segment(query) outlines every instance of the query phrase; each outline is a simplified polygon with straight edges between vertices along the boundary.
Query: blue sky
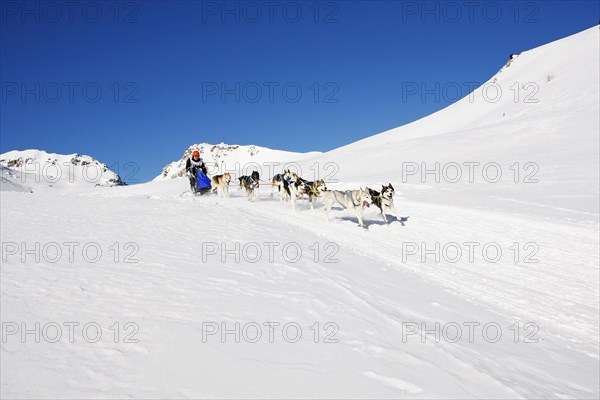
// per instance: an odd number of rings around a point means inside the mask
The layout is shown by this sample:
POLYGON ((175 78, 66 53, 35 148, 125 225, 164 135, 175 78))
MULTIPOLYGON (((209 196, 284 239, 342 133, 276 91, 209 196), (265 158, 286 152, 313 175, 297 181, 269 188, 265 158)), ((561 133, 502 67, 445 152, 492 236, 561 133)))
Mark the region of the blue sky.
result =
POLYGON ((0 79, 2 86, 0 121, 0 152, 34 147, 52 152, 89 154, 110 165, 136 163, 140 168, 129 180, 147 181, 160 173, 163 165, 178 158, 192 142, 252 144, 294 151, 325 151, 418 119, 444 107, 468 93, 467 86, 472 82, 485 83, 507 60, 509 55, 559 39, 598 24, 600 17, 598 1, 459 1, 455 2, 389 1, 139 1, 53 2, 0 1, 0 79), (419 88, 416 94, 407 93, 407 88, 419 88), (421 92, 421 86, 432 90, 428 95, 421 92))

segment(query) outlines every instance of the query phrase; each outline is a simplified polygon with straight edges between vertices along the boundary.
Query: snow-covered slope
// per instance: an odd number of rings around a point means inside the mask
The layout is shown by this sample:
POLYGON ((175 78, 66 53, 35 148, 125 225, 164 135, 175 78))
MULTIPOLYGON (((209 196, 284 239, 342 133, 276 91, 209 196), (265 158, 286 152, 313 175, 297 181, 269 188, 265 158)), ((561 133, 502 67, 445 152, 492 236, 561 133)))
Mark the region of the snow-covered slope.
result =
POLYGON ((335 175, 322 169, 322 175, 337 178, 342 185, 373 184, 392 182, 407 197, 415 200, 508 211, 517 213, 521 210, 553 218, 598 221, 600 108, 599 93, 599 62, 600 34, 597 26, 572 36, 522 53, 482 86, 461 100, 434 114, 414 122, 302 161, 306 175, 311 175, 310 165, 330 163, 335 164, 335 175), (502 175, 495 181, 498 171, 502 175))
MULTIPOLYGON (((194 148, 199 148, 213 173, 220 173, 225 169, 236 175, 244 174, 256 166, 264 180, 287 165, 308 179, 324 178, 332 188, 346 188, 392 182, 405 197, 413 200, 519 213, 525 212, 552 219, 597 222, 600 211, 597 198, 600 188, 599 162, 600 130, 599 58, 600 36, 598 26, 583 32, 516 55, 495 75, 475 91, 443 110, 417 121, 324 153, 291 153, 250 146, 213 145, 201 144, 189 146, 180 160, 167 165, 155 181, 182 176, 185 161, 194 148)), ((143 190, 154 191, 152 185, 143 190)))
POLYGON ((204 143, 190 145, 184 153, 181 159, 168 164, 163 168, 163 172, 153 180, 156 181, 181 177, 185 175, 185 164, 187 160, 191 155, 192 151, 199 150, 208 170, 209 175, 227 172, 233 173, 238 175, 242 174, 246 174, 248 169, 257 168, 267 170, 269 165, 283 164, 290 161, 294 161, 319 154, 318 152, 304 153, 297 153, 271 149, 253 145, 232 145, 223 143, 215 145, 204 143))
POLYGON ((22 188, 26 191, 83 188, 98 187, 96 186, 110 187, 124 185, 120 177, 105 164, 100 162, 92 157, 85 155, 74 154, 66 155, 50 153, 40 150, 24 150, 22 151, 10 151, 0 155, 0 166, 3 167, 2 172, 1 190, 17 190, 14 188, 22 188))
MULTIPOLYGON (((0 231, 3 241, 0 291, 2 298, 1 397, 22 398, 594 398, 600 397, 599 310, 600 293, 598 199, 598 27, 521 54, 496 76, 498 84, 510 87, 513 81, 538 83, 537 104, 501 99, 496 103, 460 101, 428 118, 321 155, 266 157, 259 162, 299 160, 302 175, 327 174, 330 188, 392 182, 404 195, 395 197, 397 212, 387 227, 373 208, 364 212, 368 230, 358 229, 354 215, 334 209, 331 223, 301 200, 296 213, 264 189, 252 204, 242 191, 231 188, 231 198, 180 196, 187 188, 186 179, 174 179, 182 165, 175 162, 164 177, 142 185, 97 188, 92 191, 35 192, 1 192, 0 231), (411 175, 402 183, 403 162, 452 162, 497 162, 505 172, 500 181, 420 182, 411 175), (537 162, 536 183, 525 183, 525 162, 537 162), (516 183, 510 168, 516 161, 523 170, 516 183)), ((246 148, 230 159, 244 163, 251 159, 246 148)), ((205 145, 203 157, 213 153, 205 145)))
POLYGON ((296 214, 264 193, 252 204, 237 190, 228 201, 210 197, 174 199, 168 196, 121 196, 133 186, 93 193, 68 195, 1 193, 1 234, 5 242, 15 243, 2 265, 2 322, 19 329, 2 343, 2 397, 13 398, 429 398, 598 398, 598 275, 597 230, 480 211, 399 201, 402 216, 411 215, 404 227, 398 221, 385 228, 374 211, 367 212, 368 231, 360 230, 351 214, 332 212, 334 222, 327 224, 319 211, 311 212, 304 203, 296 214), (435 248, 435 243, 478 242, 472 263, 464 246, 461 262, 436 261, 432 253, 422 262, 423 250, 409 256, 402 243, 435 248), (484 260, 481 249, 484 243, 498 243, 504 254, 496 263, 484 260), (36 241, 48 253, 37 262, 31 252, 22 263, 22 245, 34 250, 36 241), (34 330, 39 321, 40 344, 30 332, 22 342, 21 329, 34 330), (65 243, 77 242, 71 263, 65 243), (522 247, 533 240, 540 246, 537 252, 522 247), (513 259, 514 242, 521 250, 518 262, 513 259), (55 330, 59 324, 63 336, 54 344, 55 330), (69 342, 69 323, 74 324, 73 341, 69 342), (99 326, 102 336, 95 344, 96 330, 99 326), (523 259, 532 255, 536 265, 523 259))
POLYGON ((17 182, 20 180, 20 175, 19 171, 0 165, 0 191, 14 191, 18 192, 31 193, 33 192, 32 188, 17 182))

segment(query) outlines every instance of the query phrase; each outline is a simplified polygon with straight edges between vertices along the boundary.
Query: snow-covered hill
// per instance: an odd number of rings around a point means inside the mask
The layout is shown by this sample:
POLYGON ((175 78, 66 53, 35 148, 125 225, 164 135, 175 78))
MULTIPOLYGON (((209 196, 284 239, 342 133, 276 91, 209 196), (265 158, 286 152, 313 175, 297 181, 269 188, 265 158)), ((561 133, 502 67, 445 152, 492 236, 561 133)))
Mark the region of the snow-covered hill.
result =
MULTIPOLYGON (((597 222, 600 211, 597 196, 600 190, 600 163, 598 155, 600 144, 598 50, 600 43, 598 26, 583 32, 516 55, 482 86, 447 108, 417 121, 367 138, 325 153, 289 153, 251 146, 240 146, 199 144, 190 146, 181 159, 168 165, 154 181, 183 176, 184 162, 194 148, 200 148, 213 173, 220 173, 225 168, 237 176, 256 166, 265 180, 288 165, 308 179, 324 178, 332 188, 349 188, 368 184, 374 186, 390 182, 407 198, 418 201, 524 214, 534 214, 549 219, 597 222), (244 170, 239 165, 252 167, 244 170)), ((164 193, 165 186, 150 186, 133 190, 164 193)), ((174 192, 186 189, 183 181, 174 192)))
POLYGON ((12 191, 29 193, 33 192, 32 188, 19 183, 18 182, 20 179, 20 175, 19 171, 0 165, 0 191, 12 191))
POLYGON ((156 181, 181 177, 185 175, 185 164, 187 160, 191 155, 192 151, 198 150, 207 167, 209 175, 227 172, 237 175, 246 174, 248 169, 257 168, 267 171, 271 165, 273 170, 275 166, 298 160, 319 154, 319 152, 303 153, 297 153, 271 149, 254 145, 232 145, 223 143, 215 145, 204 143, 190 145, 184 153, 181 159, 168 164, 163 168, 163 172, 153 180, 156 181))
POLYGON ((50 153, 40 150, 24 150, 22 151, 10 151, 0 155, 0 165, 2 169, 2 178, 0 190, 14 190, 27 191, 70 188, 109 187, 124 185, 121 178, 106 165, 87 155, 72 154, 66 155, 50 153))
POLYGON ((1 192, 0 231, 3 240, 0 291, 2 295, 1 396, 13 398, 452 398, 598 398, 600 394, 600 272, 598 205, 599 33, 597 27, 518 55, 491 80, 509 92, 493 103, 476 93, 429 117, 324 154, 279 154, 260 148, 239 147, 200 145, 208 162, 228 160, 243 163, 295 162, 306 179, 321 174, 334 189, 392 182, 402 194, 395 197, 397 211, 386 227, 373 207, 365 212, 366 230, 358 229, 356 217, 337 208, 329 224, 322 213, 300 200, 296 213, 263 188, 255 203, 232 186, 230 198, 181 196, 189 184, 180 175, 182 160, 169 165, 165 174, 146 184, 81 191, 1 192), (530 93, 533 85, 537 104, 514 100, 513 83, 530 93), (432 169, 440 162, 440 182, 419 176, 422 168, 432 169), (496 183, 492 168, 482 177, 481 165, 495 162, 503 173, 496 183), (455 175, 448 166, 463 165, 463 180, 449 182, 455 175), (471 183, 465 161, 478 172, 471 183), (409 173, 416 164, 419 174, 409 173))
POLYGON ((600 188, 599 163, 600 131, 599 30, 598 25, 580 33, 519 54, 481 87, 445 109, 417 121, 313 157, 302 160, 301 164, 307 175, 311 175, 310 166, 333 163, 336 169, 322 170, 322 175, 337 178, 342 185, 373 184, 393 181, 404 195, 414 200, 527 214, 533 213, 551 218, 597 222, 599 211, 598 195, 600 188))

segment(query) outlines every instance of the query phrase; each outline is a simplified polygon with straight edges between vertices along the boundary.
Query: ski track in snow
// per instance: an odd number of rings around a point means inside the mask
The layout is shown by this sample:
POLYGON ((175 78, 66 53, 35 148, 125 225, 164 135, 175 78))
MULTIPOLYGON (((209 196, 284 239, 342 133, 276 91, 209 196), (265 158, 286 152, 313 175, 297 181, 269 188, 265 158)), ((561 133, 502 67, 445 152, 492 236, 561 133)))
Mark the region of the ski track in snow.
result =
POLYGON ((332 222, 327 224, 319 206, 310 211, 306 201, 299 201, 297 213, 265 192, 252 204, 234 189, 230 200, 211 196, 194 198, 108 194, 30 195, 2 192, 2 236, 16 242, 98 242, 107 253, 98 263, 58 261, 22 264, 16 255, 2 265, 2 320, 35 322, 94 321, 104 327, 101 341, 93 345, 81 340, 69 344, 64 336, 59 343, 8 342, 2 346, 3 364, 20 365, 20 369, 3 369, 2 395, 14 397, 91 396, 130 397, 276 397, 280 396, 321 397, 441 398, 590 397, 598 394, 598 259, 589 259, 597 242, 596 230, 583 226, 519 219, 507 215, 397 200, 399 216, 410 216, 404 227, 397 221, 385 227, 372 209, 365 213, 368 230, 358 228, 356 218, 340 209, 332 211, 332 222), (497 242, 506 250, 514 242, 537 241, 539 264, 514 264, 511 253, 494 265, 477 257, 474 263, 423 262, 415 255, 402 262, 402 242, 497 242), (304 330, 300 342, 292 344, 279 340, 254 343, 213 340, 202 342, 202 321, 235 324, 296 321, 304 330), (258 263, 221 261, 219 254, 202 261, 202 242, 225 243, 231 249, 235 243, 296 242, 305 253, 297 264, 263 255, 258 263), (477 332, 471 344, 465 331, 457 343, 414 335, 403 340, 403 322, 435 324, 474 322, 499 324, 503 330, 499 343, 487 343, 477 332), (139 244, 138 264, 115 263, 109 248, 114 242, 139 244), (110 327, 115 321, 139 324, 138 343, 114 343, 110 327), (539 324, 538 343, 514 343, 510 326, 516 322, 539 324), (316 242, 337 244, 337 263, 314 262, 309 247, 316 242), (313 342, 312 324, 337 323, 339 343, 321 343, 313 342), (14 387, 29 387, 28 392, 11 393, 14 387))

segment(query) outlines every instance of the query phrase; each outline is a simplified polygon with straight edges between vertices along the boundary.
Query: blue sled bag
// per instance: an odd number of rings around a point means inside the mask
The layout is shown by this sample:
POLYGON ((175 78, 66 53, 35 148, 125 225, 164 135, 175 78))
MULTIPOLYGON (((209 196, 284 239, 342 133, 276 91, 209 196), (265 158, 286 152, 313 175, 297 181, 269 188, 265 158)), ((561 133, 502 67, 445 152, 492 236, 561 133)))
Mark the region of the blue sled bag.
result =
POLYGON ((210 178, 205 175, 202 171, 199 171, 197 177, 197 187, 198 191, 203 191, 211 188, 211 182, 210 178))

